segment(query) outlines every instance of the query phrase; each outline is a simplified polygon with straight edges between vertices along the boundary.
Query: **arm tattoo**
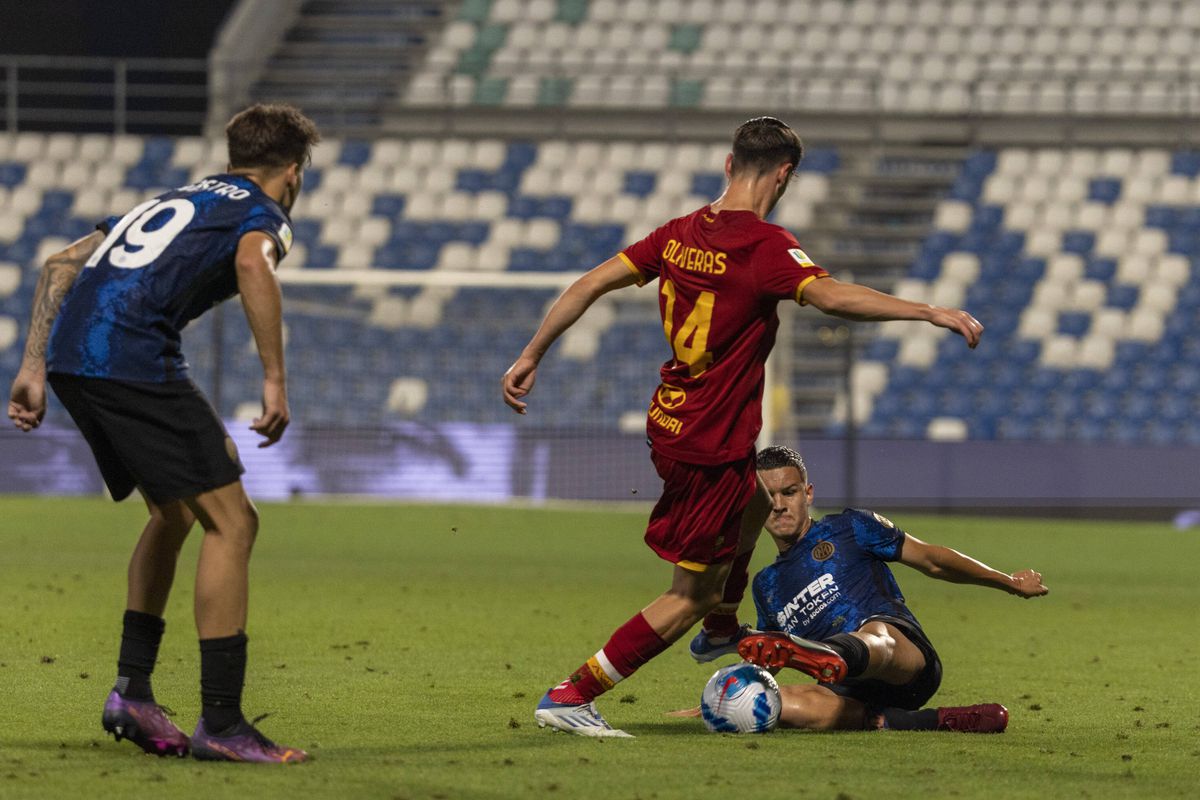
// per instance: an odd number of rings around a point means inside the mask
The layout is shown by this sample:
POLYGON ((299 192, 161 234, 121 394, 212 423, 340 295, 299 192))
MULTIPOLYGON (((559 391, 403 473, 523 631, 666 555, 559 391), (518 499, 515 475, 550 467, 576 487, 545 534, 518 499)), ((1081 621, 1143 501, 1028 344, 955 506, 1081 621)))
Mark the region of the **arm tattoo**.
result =
POLYGON ((100 232, 95 232, 75 242, 66 249, 50 257, 44 266, 35 289, 32 308, 31 323, 24 354, 25 365, 37 368, 43 367, 50 333, 64 299, 87 260, 105 238, 100 232))

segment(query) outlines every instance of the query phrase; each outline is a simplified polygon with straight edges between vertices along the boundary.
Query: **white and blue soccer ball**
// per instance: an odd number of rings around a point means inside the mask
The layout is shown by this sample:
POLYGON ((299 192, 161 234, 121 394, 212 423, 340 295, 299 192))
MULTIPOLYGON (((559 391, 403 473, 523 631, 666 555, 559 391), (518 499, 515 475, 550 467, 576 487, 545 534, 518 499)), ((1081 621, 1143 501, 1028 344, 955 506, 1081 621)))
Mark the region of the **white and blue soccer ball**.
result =
POLYGON ((764 733, 774 729, 779 721, 782 703, 778 684, 769 672, 755 664, 742 663, 720 668, 708 681, 702 693, 700 709, 703 722, 710 731, 736 733, 764 733))

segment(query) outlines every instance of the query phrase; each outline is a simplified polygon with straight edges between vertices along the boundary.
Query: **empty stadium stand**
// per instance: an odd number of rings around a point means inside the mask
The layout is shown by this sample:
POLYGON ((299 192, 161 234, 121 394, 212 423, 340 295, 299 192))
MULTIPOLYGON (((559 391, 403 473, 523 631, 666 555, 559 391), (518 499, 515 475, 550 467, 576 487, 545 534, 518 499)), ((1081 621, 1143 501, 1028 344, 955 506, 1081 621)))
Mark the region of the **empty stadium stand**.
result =
POLYGON ((464 0, 457 18, 443 29, 404 92, 410 105, 565 106, 569 107, 747 109, 770 107, 869 112, 962 113, 968 111, 1018 113, 1181 114, 1196 111, 1198 98, 1193 79, 1199 61, 1194 44, 1200 32, 1200 6, 1168 0, 1085 0, 993 2, 989 0, 823 0, 819 2, 680 0, 464 0))
MULTIPOLYGON (((955 159, 813 150, 775 220, 796 231, 818 262, 837 260, 836 237, 819 227, 840 221, 845 242, 874 230, 891 245, 895 290, 906 297, 970 308, 988 327, 984 346, 970 353, 957 339, 930 327, 898 323, 883 325, 855 368, 856 394, 852 403, 866 435, 883 437, 1200 443, 1200 349, 1189 333, 1200 322, 1200 154, 1183 148, 999 148, 955 159), (890 189, 887 176, 924 172, 927 178, 908 224, 862 216, 890 189), (846 187, 875 189, 847 206, 846 187)), ((336 272, 343 269, 541 272, 585 269, 649 230, 649 223, 697 207, 720 192, 722 145, 547 140, 538 142, 444 139, 331 140, 317 149, 307 190, 294 211, 297 244, 282 269, 336 272)), ((343 424, 346 403, 352 400, 357 424, 396 419, 503 421, 510 412, 493 395, 495 379, 526 340, 555 291, 483 288, 290 286, 285 290, 290 371, 297 419, 316 425, 343 424)), ((26 134, 0 138, 0 382, 7 384, 19 363, 24 327, 39 262, 100 219, 142 197, 221 169, 222 143, 199 139, 26 134)), ((656 376, 644 365, 666 356, 650 289, 598 307, 553 353, 539 387, 556 400, 540 407, 536 425, 636 429, 656 376)), ((218 328, 210 317, 184 334, 197 378, 208 387, 219 379, 221 411, 253 414, 259 389, 257 360, 238 309, 226 312, 218 328)), ((808 390, 832 404, 838 398, 838 373, 799 367, 787 387, 796 397, 808 390)))

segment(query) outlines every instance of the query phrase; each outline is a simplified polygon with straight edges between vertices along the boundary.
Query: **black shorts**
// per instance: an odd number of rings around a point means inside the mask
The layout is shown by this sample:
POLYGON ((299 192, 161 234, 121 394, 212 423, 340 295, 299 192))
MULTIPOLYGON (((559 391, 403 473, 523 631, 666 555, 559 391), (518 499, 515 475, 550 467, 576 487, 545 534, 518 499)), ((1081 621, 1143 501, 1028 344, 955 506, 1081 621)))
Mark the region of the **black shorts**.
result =
POLYGON ((827 686, 837 694, 859 700, 872 709, 893 708, 912 710, 923 708, 940 686, 942 675, 942 665, 935 650, 921 629, 905 619, 889 615, 873 615, 863 622, 880 621, 896 627, 923 653, 926 663, 925 668, 908 684, 899 686, 872 679, 862 680, 849 679, 827 686))
POLYGON ((115 501, 128 497, 137 486, 156 504, 190 497, 236 481, 244 471, 234 444, 212 406, 190 379, 160 383, 123 381, 53 373, 47 377, 54 392, 70 414, 92 450, 107 488, 115 501))

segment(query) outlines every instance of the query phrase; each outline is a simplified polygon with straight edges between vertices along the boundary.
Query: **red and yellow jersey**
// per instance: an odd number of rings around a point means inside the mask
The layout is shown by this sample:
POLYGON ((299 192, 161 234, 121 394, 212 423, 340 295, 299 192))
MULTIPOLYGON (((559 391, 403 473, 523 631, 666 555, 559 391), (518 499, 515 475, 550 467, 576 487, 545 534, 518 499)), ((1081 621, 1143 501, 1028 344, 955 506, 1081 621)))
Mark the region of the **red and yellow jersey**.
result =
POLYGON ((807 257, 794 237, 781 227, 764 221, 751 211, 725 211, 713 214, 708 206, 689 215, 674 219, 618 254, 637 276, 639 285, 659 278, 659 302, 665 335, 674 356, 660 368, 661 382, 651 401, 647 429, 652 448, 678 460, 699 464, 719 464, 748 456, 761 428, 765 362, 774 343, 779 320, 776 311, 778 300, 790 298, 800 303, 807 284, 828 274, 807 257))

